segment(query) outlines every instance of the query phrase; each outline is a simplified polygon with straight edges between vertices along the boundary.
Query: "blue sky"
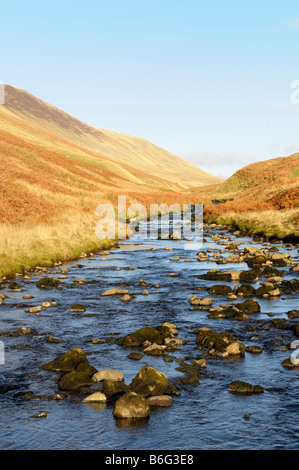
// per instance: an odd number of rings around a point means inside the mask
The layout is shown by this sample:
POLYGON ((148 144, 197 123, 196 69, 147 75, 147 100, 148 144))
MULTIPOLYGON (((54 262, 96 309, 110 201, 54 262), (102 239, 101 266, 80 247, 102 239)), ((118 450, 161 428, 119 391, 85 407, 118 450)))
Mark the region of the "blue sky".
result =
POLYGON ((291 83, 299 78, 298 48, 299 42, 299 0, 253 0, 249 2, 228 1, 163 0, 55 1, 11 1, 1 5, 1 42, 0 81, 22 88, 92 125, 143 137, 219 176, 227 177, 243 166, 252 162, 289 154, 299 151, 299 107, 291 103, 291 83))

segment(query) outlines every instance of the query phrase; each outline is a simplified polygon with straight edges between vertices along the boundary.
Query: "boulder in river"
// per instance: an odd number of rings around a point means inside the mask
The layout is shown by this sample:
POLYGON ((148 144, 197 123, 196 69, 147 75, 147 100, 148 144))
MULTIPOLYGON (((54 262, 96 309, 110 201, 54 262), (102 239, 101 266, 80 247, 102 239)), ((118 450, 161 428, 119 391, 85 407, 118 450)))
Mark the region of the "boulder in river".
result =
POLYGON ((68 309, 68 310, 74 312, 84 312, 86 311, 86 307, 84 305, 80 304, 75 304, 68 309))
POLYGON ((159 395, 161 396, 157 396, 149 397, 148 396, 147 401, 150 407, 169 407, 172 405, 173 401, 172 397, 168 395, 159 395))
POLYGON ((130 389, 134 392, 142 395, 146 397, 160 395, 170 395, 174 393, 175 389, 172 383, 168 381, 168 377, 164 374, 153 367, 149 366, 143 366, 141 369, 132 381, 130 385, 130 389))
POLYGON ((240 282, 243 283, 248 283, 250 284, 257 281, 260 275, 261 271, 260 269, 254 268, 256 269, 251 269, 246 271, 242 271, 239 277, 240 282))
POLYGON ((259 303, 256 300, 250 299, 247 300, 241 303, 236 304, 235 306, 244 313, 246 314, 250 314, 259 313, 261 310, 259 303))
POLYGON ((130 347, 132 348, 137 347, 141 347, 145 341, 150 341, 150 343, 154 343, 161 344, 162 341, 160 332, 156 328, 150 327, 143 327, 132 333, 123 337, 122 337, 117 340, 117 344, 126 347, 130 347))
POLYGON ((122 296, 129 293, 130 292, 126 289, 111 288, 101 294, 103 296, 109 296, 120 295, 122 296))
POLYGON ((42 278, 37 282, 36 286, 39 288, 44 289, 48 289, 57 288, 60 284, 60 283, 59 279, 55 278, 47 277, 47 276, 42 278))
POLYGON ((246 352, 248 352, 252 354, 261 354, 263 350, 262 347, 256 345, 252 345, 245 348, 246 352))
POLYGON ((293 309, 295 310, 292 310, 288 312, 287 313, 289 319, 291 319, 298 318, 299 316, 299 310, 293 309))
POLYGON ((236 291, 236 295, 242 297, 251 297, 255 295, 255 288, 249 284, 244 284, 240 286, 239 286, 236 291))
POLYGON ((285 292, 298 293, 299 291, 299 279, 295 279, 296 278, 287 281, 283 281, 282 283, 282 287, 285 292))
POLYGON ((224 358, 231 356, 236 356, 243 357, 245 354, 245 345, 241 341, 235 340, 235 337, 230 333, 226 332, 216 333, 215 331, 208 328, 200 328, 197 332, 197 336, 196 341, 199 349, 208 348, 209 354, 224 358))
POLYGON ((58 356, 57 358, 50 362, 41 366, 45 370, 49 370, 61 372, 69 372, 75 369, 79 364, 84 363, 88 363, 87 357, 82 349, 78 348, 73 348, 65 353, 58 356))
POLYGON ((129 387, 122 381, 117 381, 109 379, 105 379, 103 383, 103 387, 102 390, 108 400, 113 399, 128 392, 129 391, 129 387))
POLYGON ((216 285, 212 287, 211 287, 208 292, 210 295, 225 296, 233 293, 233 292, 230 286, 224 285, 216 285))
POLYGON ((150 413, 150 407, 146 399, 141 395, 133 392, 129 392, 124 395, 116 401, 115 406, 113 413, 113 416, 117 418, 138 419, 148 417, 150 413))
POLYGON ((67 391, 71 391, 76 390, 85 386, 88 386, 93 384, 92 376, 98 371, 87 362, 81 362, 73 371, 69 372, 62 376, 58 383, 60 390, 67 391))
POLYGON ((248 383, 241 381, 233 381, 228 387, 228 391, 231 393, 239 394, 244 395, 248 395, 262 393, 264 392, 264 388, 258 385, 252 385, 248 383))

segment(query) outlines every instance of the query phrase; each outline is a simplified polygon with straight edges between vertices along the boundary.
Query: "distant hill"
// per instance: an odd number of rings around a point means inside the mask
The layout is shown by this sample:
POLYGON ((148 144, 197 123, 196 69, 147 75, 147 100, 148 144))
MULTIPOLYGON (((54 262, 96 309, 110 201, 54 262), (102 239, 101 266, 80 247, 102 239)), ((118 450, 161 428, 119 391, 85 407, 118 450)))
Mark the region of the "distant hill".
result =
POLYGON ((299 207, 299 153, 286 157, 282 157, 259 162, 246 166, 234 174, 218 187, 214 194, 214 198, 227 201, 225 204, 221 204, 218 210, 234 209, 236 211, 267 209, 290 209, 299 207))
POLYGON ((290 156, 272 159, 248 165, 235 173, 223 183, 215 187, 199 189, 198 194, 204 195, 210 201, 205 208, 205 220, 233 225, 251 233, 258 233, 293 241, 299 239, 299 153, 290 156))
MULTIPOLYGON (((221 178, 215 176, 186 161, 179 157, 174 155, 144 139, 109 130, 99 129, 86 124, 55 107, 37 98, 26 91, 7 85, 5 85, 5 108, 10 114, 56 135, 98 155, 102 158, 107 157, 122 166, 126 165, 151 177, 163 179, 168 182, 174 183, 182 188, 188 188, 222 182, 221 178)), ((113 164, 110 171, 114 171, 113 164)))

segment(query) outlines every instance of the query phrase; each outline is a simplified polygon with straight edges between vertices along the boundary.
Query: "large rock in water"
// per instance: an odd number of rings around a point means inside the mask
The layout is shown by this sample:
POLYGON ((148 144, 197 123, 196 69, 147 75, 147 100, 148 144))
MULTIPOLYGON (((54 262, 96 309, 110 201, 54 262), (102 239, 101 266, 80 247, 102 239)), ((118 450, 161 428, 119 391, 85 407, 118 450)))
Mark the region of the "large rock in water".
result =
POLYGON ((113 413, 113 417, 122 418, 136 419, 145 418, 149 416, 150 412, 150 407, 146 399, 141 395, 137 394, 133 392, 129 392, 121 397, 116 401, 115 406, 113 413))
POLYGON ((58 356, 57 358, 50 362, 41 366, 45 370, 49 370, 61 372, 69 372, 75 369, 79 364, 84 363, 88 363, 87 357, 82 349, 78 348, 73 348, 65 353, 58 356))
POLYGON ((129 387, 122 381, 117 381, 109 379, 105 380, 104 379, 102 391, 108 399, 112 399, 116 397, 124 394, 128 392, 129 392, 129 387))
POLYGON ((58 384, 60 389, 64 391, 69 391, 76 390, 82 387, 91 385, 95 382, 92 380, 92 376, 98 371, 87 362, 83 362, 76 367, 76 369, 66 374, 60 379, 58 384))
POLYGON ((232 393, 238 394, 249 395, 255 393, 263 393, 264 391, 263 387, 262 387, 258 385, 254 386, 248 383, 240 381, 233 381, 228 387, 228 391, 232 393))
POLYGON ((230 356, 236 356, 243 357, 245 354, 245 345, 241 342, 235 339, 233 335, 225 331, 220 333, 216 333, 215 331, 208 328, 199 328, 196 340, 199 349, 208 348, 209 354, 217 356, 222 358, 226 358, 230 356))
POLYGON ((163 395, 170 395, 175 392, 174 386, 168 380, 167 376, 156 369, 150 366, 143 366, 141 369, 132 381, 130 385, 130 390, 146 397, 152 396, 163 395))
POLYGON ((133 333, 120 338, 117 340, 117 344, 126 347, 141 347, 145 341, 149 341, 152 343, 161 344, 162 341, 160 332, 156 328, 150 327, 146 327, 139 329, 133 333))
POLYGON ((46 276, 46 277, 41 278, 36 284, 37 287, 43 289, 50 289, 58 287, 60 284, 60 283, 59 279, 55 278, 51 278, 46 276))
POLYGON ((239 303, 235 305, 236 307, 244 313, 248 314, 259 313, 261 310, 260 306, 257 301, 252 299, 248 299, 242 303, 239 303))

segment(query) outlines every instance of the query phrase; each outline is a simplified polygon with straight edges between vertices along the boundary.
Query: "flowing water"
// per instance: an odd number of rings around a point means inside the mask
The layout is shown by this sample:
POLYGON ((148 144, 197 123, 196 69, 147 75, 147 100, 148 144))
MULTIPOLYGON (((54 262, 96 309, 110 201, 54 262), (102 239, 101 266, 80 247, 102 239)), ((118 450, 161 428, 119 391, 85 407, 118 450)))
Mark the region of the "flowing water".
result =
MULTIPOLYGON (((195 294, 205 297, 209 294, 193 289, 200 286, 209 287, 216 284, 237 284, 202 280, 196 277, 213 268, 238 270, 249 269, 245 263, 218 265, 212 260, 197 262, 195 250, 184 250, 184 241, 164 240, 138 241, 133 237, 105 255, 98 255, 49 269, 49 276, 60 276, 62 267, 69 269, 66 279, 61 280, 62 289, 43 290, 36 288, 36 282, 45 274, 35 273, 27 280, 20 276, 15 280, 22 285, 23 292, 13 292, 6 288, 0 292, 8 296, 0 307, 0 333, 11 332, 23 326, 35 329, 36 335, 1 337, 5 348, 5 364, 0 365, 0 449, 17 449, 185 450, 218 449, 297 449, 299 444, 298 420, 299 402, 298 369, 287 370, 280 363, 290 355, 290 351, 282 347, 296 339, 292 330, 264 329, 271 319, 267 314, 272 311, 274 318, 287 318, 286 312, 298 307, 298 295, 285 295, 273 300, 258 300, 262 313, 251 315, 250 321, 220 320, 207 319, 208 311, 190 308, 189 298, 195 294), (113 403, 104 405, 90 405, 83 403, 81 394, 67 394, 59 401, 51 399, 58 393, 57 374, 41 370, 40 366, 72 348, 80 347, 87 353, 89 362, 99 370, 114 369, 123 371, 127 385, 144 364, 151 365, 164 373, 174 382, 183 375, 177 368, 179 362, 165 362, 162 357, 145 356, 138 362, 126 357, 131 351, 115 344, 115 339, 145 326, 157 326, 166 321, 173 323, 178 327, 178 336, 188 342, 170 354, 176 358, 183 358, 186 362, 202 356, 203 352, 197 349, 193 329, 206 326, 219 332, 227 330, 247 345, 259 345, 263 347, 262 354, 245 354, 245 358, 228 358, 206 357, 207 367, 201 370, 199 386, 186 385, 181 387, 180 396, 174 397, 172 407, 153 410, 147 422, 132 426, 125 425, 113 418, 113 403), (267 390, 262 394, 242 396, 229 393, 227 387, 235 379, 263 386, 267 390), (101 293, 112 287, 124 285, 135 298, 125 304, 117 297, 102 297, 101 293), (28 307, 39 305, 46 301, 54 301, 58 304, 41 310, 39 316, 24 312, 28 307), (74 302, 87 306, 85 313, 77 313, 67 310, 74 302), (60 344, 48 343, 45 339, 48 333, 61 340, 60 344), (149 284, 148 295, 142 295, 141 278, 149 284), (75 285, 74 281, 84 278, 88 281, 86 285, 75 285), (42 412, 48 413, 46 418, 38 419, 31 417, 42 412), (91 344, 94 338, 105 340, 103 344, 91 344), (23 299, 23 294, 31 294, 35 298, 27 300, 23 299), (175 262, 169 259, 177 256, 183 257, 175 262), (248 323, 256 330, 248 330, 248 323), (186 263, 184 257, 193 260, 186 263), (168 276, 174 272, 176 277, 168 276), (124 268, 138 267, 130 270, 124 268)), ((212 248, 219 252, 225 246, 213 241, 212 236, 220 233, 234 242, 235 236, 213 228, 204 234, 203 251, 212 248)), ((288 252, 298 263, 298 248, 275 244, 281 252, 288 252)), ((223 297, 212 296, 214 306, 232 302, 223 297)), ((241 248, 252 243, 250 238, 237 238, 241 248)), ((288 272, 284 279, 295 278, 298 273, 289 273, 287 268, 280 268, 288 272)), ((254 246, 263 247, 263 243, 254 246)))

